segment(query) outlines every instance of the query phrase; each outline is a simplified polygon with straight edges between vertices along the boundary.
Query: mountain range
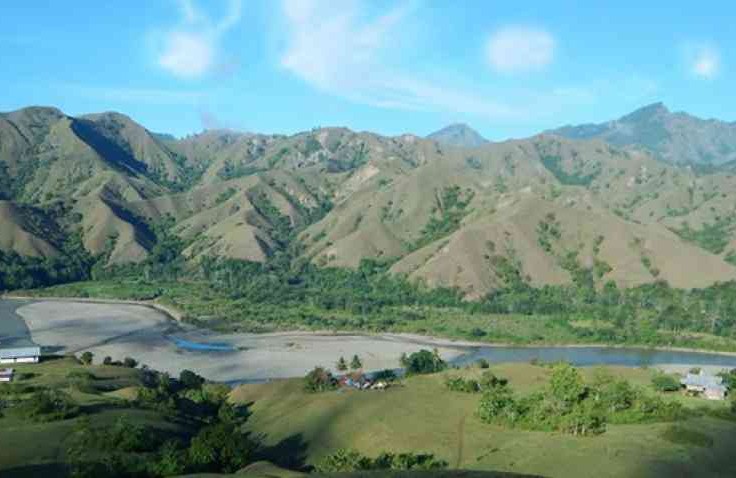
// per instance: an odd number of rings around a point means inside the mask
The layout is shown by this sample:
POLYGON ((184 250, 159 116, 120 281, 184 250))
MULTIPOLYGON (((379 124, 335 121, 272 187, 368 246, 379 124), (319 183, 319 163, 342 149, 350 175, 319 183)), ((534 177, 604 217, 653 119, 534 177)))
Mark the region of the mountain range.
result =
POLYGON ((578 267, 591 268, 598 286, 612 280, 624 287, 663 280, 675 287, 693 288, 736 278, 736 180, 728 165, 736 151, 736 125, 670 112, 659 103, 603 125, 570 126, 525 139, 489 143, 466 125, 453 125, 425 138, 409 134, 391 137, 339 128, 321 128, 289 136, 212 130, 180 139, 153 133, 126 116, 112 112, 72 117, 54 108, 32 107, 0 115, 0 250, 36 257, 58 257, 72 233, 78 233, 85 248, 109 265, 145 261, 157 244, 156 228, 165 227, 185 243, 184 254, 190 262, 213 256, 263 262, 297 240, 301 258, 321 266, 356 267, 364 257, 391 261, 391 271, 434 286, 460 287, 468 298, 477 298, 509 282, 512 273, 534 285, 569 283, 578 267), (691 167, 704 162, 711 168, 691 167))

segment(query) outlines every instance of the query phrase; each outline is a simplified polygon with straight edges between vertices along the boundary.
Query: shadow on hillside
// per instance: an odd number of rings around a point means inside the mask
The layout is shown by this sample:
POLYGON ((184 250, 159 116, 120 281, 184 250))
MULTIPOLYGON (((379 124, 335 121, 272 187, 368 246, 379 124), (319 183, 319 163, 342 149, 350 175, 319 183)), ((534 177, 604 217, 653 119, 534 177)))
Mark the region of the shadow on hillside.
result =
POLYGON ((723 422, 709 419, 709 420, 695 420, 683 422, 676 425, 701 432, 712 439, 712 445, 703 445, 685 444, 679 445, 679 452, 673 455, 644 461, 639 469, 632 476, 665 478, 674 477, 736 477, 736 455, 734 451, 736 447, 736 421, 723 422))
POLYGON ((61 464, 53 463, 51 464, 45 464, 27 465, 5 469, 0 469, 0 475, 4 478, 27 478, 50 477, 58 477, 67 475, 67 469, 61 464))
POLYGON ((300 471, 309 471, 306 462, 308 444, 301 433, 297 433, 282 440, 277 444, 263 449, 261 453, 263 461, 264 459, 280 467, 300 471))

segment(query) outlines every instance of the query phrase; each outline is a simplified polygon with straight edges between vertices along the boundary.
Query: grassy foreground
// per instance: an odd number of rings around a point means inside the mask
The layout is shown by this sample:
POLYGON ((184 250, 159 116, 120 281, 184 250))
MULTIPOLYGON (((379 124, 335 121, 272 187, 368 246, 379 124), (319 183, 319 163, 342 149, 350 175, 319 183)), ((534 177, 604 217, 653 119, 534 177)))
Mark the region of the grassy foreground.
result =
MULTIPOLYGON (((232 400, 243 403, 253 403, 249 425, 256 432, 265 434, 269 443, 289 444, 291 455, 301 453, 305 462, 314 463, 339 448, 352 448, 372 457, 384 450, 429 452, 448 462, 451 468, 497 471, 548 476, 733 476, 736 472, 736 462, 731 455, 736 442, 736 422, 702 416, 679 423, 679 427, 703 433, 712 439, 711 445, 676 444, 666 439, 666 433, 673 424, 608 425, 606 433, 593 437, 576 437, 555 433, 524 431, 483 424, 475 415, 478 402, 478 395, 447 391, 444 385, 445 375, 459 373, 450 371, 441 374, 408 378, 403 385, 383 392, 375 391, 365 392, 343 391, 314 394, 303 392, 301 380, 286 380, 266 384, 241 386, 232 393, 232 400)), ((526 364, 494 365, 493 372, 509 379, 514 390, 525 393, 537 390, 548 382, 549 369, 526 364)), ((648 385, 652 375, 650 370, 627 368, 608 368, 611 372, 635 384, 648 385)), ((726 403, 707 402, 671 394, 669 398, 683 400, 686 406, 727 407, 726 403)), ((591 378, 593 370, 584 368, 584 374, 591 378)))

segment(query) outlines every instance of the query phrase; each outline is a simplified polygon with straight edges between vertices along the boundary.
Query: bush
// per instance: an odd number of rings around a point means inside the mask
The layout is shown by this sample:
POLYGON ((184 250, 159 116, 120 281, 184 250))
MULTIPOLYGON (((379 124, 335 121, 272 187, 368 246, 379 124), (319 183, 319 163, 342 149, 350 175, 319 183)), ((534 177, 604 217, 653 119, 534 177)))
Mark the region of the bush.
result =
POLYGON ((91 365, 93 361, 94 355, 92 352, 89 351, 83 352, 80 357, 80 361, 85 365, 91 365))
POLYGON ((329 391, 337 388, 337 382, 330 371, 321 367, 316 367, 307 374, 304 380, 304 386, 305 390, 312 393, 329 391))
POLYGON ((489 361, 483 358, 482 358, 478 360, 477 360, 476 364, 478 367, 479 368, 483 369, 487 369, 491 366, 490 365, 489 361))
POLYGON ((79 408, 75 401, 66 393, 62 391, 53 389, 41 390, 33 393, 29 398, 22 402, 20 408, 22 415, 33 421, 42 422, 61 420, 74 417, 78 414, 79 408))
POLYGON ((183 370, 180 374, 179 381, 184 389, 200 389, 205 382, 205 379, 199 375, 189 370, 183 370))
POLYGON ((447 366, 446 362, 443 361, 439 355, 437 348, 432 351, 426 350, 421 350, 406 356, 402 356, 402 365, 406 368, 406 372, 408 375, 417 374, 424 374, 435 373, 444 370, 447 366))
POLYGON ((188 453, 190 462, 196 470, 207 471, 221 471, 227 473, 233 473, 251 462, 259 447, 257 442, 246 433, 241 432, 235 425, 228 423, 220 423, 204 428, 192 439, 188 453))
POLYGON ((398 378, 395 372, 389 369, 387 369, 377 372, 373 376, 374 381, 395 382, 398 378))
POLYGON ((326 473, 388 470, 435 470, 447 468, 447 462, 435 458, 433 454, 401 453, 397 454, 386 452, 381 453, 374 459, 362 455, 354 450, 340 449, 327 456, 316 465, 316 472, 326 473))
POLYGON ((129 368, 135 368, 138 364, 138 362, 134 359, 130 357, 125 357, 123 361, 123 366, 129 368))
POLYGON ((652 378, 652 384, 655 390, 662 392, 667 392, 678 391, 680 388, 680 383, 675 376, 661 373, 663 374, 658 374, 652 378))

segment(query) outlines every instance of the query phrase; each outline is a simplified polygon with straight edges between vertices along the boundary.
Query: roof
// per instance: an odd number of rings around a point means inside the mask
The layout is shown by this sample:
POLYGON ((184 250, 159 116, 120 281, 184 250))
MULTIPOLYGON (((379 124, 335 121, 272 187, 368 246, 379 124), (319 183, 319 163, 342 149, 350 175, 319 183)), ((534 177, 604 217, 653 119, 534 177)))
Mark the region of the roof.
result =
POLYGON ((14 373, 14 369, 10 368, 2 368, 4 369, 0 369, 0 376, 12 376, 14 373))
POLYGON ((37 346, 33 347, 6 348, 0 348, 0 359, 8 359, 41 356, 41 347, 37 346))
POLYGON ((696 374, 688 373, 681 381, 682 385, 699 387, 713 390, 726 391, 726 387, 722 383, 722 378, 718 376, 703 374, 704 373, 696 374))

